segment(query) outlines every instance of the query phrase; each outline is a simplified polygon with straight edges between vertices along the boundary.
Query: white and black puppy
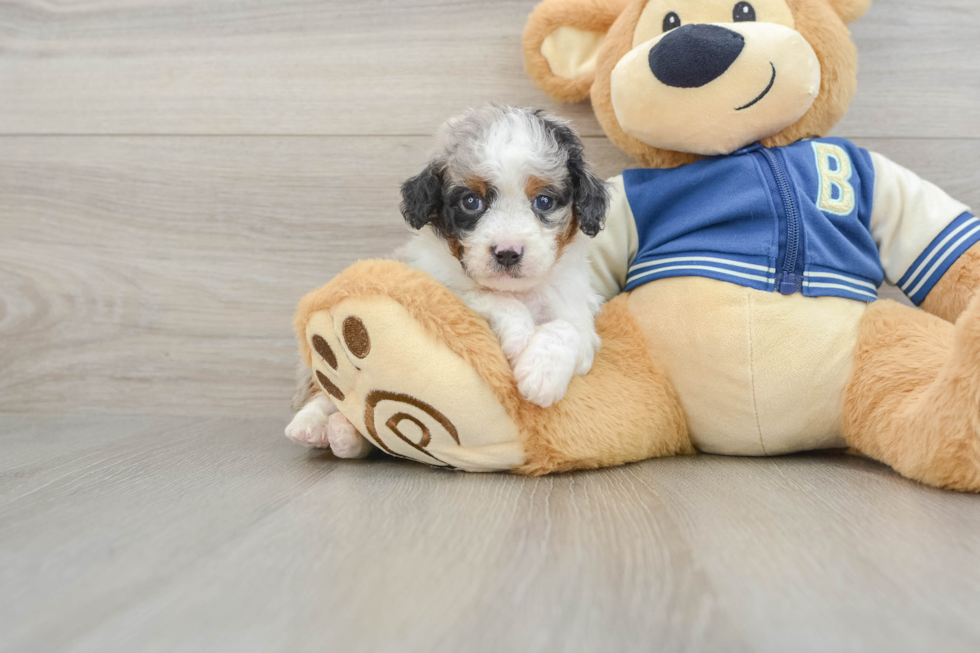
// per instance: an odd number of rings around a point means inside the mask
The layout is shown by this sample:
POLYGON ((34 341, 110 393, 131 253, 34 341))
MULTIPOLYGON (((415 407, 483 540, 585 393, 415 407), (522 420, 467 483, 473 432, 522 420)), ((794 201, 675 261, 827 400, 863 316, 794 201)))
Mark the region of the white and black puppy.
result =
MULTIPOLYGON (((439 129, 437 150, 423 172, 402 184, 402 214, 409 225, 417 231, 395 255, 411 266, 427 272, 487 319, 513 368, 520 392, 528 401, 548 407, 562 398, 572 377, 588 373, 600 341, 593 322, 602 300, 589 284, 588 238, 602 230, 609 199, 605 183, 594 175, 583 157, 582 143, 566 121, 537 110, 490 105, 449 120, 439 129)), ((289 437, 306 445, 329 446, 342 458, 365 455, 371 447, 313 385, 307 370, 302 376, 295 403, 304 404, 285 432, 289 437)))

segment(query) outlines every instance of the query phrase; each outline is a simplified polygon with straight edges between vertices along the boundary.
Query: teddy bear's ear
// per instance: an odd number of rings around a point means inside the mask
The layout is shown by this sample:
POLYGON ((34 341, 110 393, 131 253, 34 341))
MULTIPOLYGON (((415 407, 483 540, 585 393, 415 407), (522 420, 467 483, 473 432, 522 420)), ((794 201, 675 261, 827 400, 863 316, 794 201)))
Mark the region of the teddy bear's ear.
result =
POLYGON ((845 23, 850 23, 856 20, 865 14, 871 6, 872 0, 829 0, 829 3, 832 7, 845 23))
POLYGON ((627 5, 629 0, 544 0, 530 15, 523 34, 523 46, 526 71, 538 86, 556 100, 566 102, 577 102, 587 98, 595 75, 596 59, 609 28, 627 5))

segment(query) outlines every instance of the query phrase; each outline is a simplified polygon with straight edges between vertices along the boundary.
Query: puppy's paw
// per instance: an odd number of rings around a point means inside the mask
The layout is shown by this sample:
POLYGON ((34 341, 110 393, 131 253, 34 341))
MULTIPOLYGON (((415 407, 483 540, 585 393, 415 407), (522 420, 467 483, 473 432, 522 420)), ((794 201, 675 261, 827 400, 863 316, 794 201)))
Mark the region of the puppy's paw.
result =
POLYGON ((314 399, 297 413, 286 428, 285 435, 295 442, 309 447, 326 448, 330 446, 328 440, 328 425, 331 414, 336 414, 336 408, 329 402, 318 401, 314 399))
POLYGON ((574 374, 578 376, 585 376, 590 372, 594 361, 595 349, 591 346, 584 347, 579 353, 577 365, 574 374))
POLYGON ((497 334, 504 354, 512 365, 528 345, 535 335, 535 326, 532 322, 521 320, 507 320, 500 323, 497 329, 497 334))
POLYGON ((359 434, 353 424, 340 412, 334 412, 329 418, 326 431, 326 435, 331 450, 336 457, 350 459, 363 458, 370 453, 372 446, 364 437, 359 434))
POLYGON ((519 390, 525 399, 542 407, 549 407, 564 397, 568 385, 576 370, 580 337, 568 322, 557 320, 542 326, 515 363, 514 370, 519 390))

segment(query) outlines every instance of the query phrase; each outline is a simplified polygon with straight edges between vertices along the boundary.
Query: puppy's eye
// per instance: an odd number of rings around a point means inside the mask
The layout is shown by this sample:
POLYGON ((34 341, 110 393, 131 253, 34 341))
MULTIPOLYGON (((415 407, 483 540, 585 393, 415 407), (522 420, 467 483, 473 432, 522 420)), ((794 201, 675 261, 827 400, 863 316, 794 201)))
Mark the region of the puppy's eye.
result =
POLYGON ((681 26, 681 20, 678 14, 674 12, 669 12, 665 17, 663 21, 663 32, 667 32, 671 30, 681 26))
POLYGON ((552 197, 542 194, 535 197, 533 205, 536 211, 545 212, 550 211, 555 205, 555 201, 552 197))
POLYGON ((756 16, 754 8, 750 3, 742 1, 736 4, 733 10, 733 20, 736 22, 745 22, 756 21, 756 16))
POLYGON ((484 203, 482 199, 475 195, 469 194, 460 199, 460 205, 463 210, 470 213, 478 213, 483 211, 484 203))

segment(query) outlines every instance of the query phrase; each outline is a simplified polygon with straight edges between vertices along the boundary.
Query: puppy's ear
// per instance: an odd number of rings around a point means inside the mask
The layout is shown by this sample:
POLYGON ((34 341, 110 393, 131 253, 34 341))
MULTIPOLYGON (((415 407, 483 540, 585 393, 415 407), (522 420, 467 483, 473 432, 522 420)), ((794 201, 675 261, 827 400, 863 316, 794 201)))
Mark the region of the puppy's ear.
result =
POLYGON ((609 192, 606 183, 594 174, 579 152, 575 165, 570 158, 569 167, 575 186, 573 198, 575 211, 578 217, 581 231, 590 237, 594 237, 603 229, 609 204, 609 192))
POLYGON ((421 173, 404 182, 401 187, 402 201, 400 208, 402 214, 407 223, 415 229, 420 229, 434 220, 438 217, 443 207, 442 194, 443 180, 441 171, 436 164, 430 163, 421 173))
POLYGON ((609 194, 606 183, 593 173, 583 154, 583 144, 575 132, 565 122, 539 114, 557 142, 567 153, 567 167, 572 188, 573 209, 578 219, 581 231, 591 237, 596 236, 604 226, 609 203, 609 194))

